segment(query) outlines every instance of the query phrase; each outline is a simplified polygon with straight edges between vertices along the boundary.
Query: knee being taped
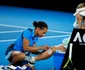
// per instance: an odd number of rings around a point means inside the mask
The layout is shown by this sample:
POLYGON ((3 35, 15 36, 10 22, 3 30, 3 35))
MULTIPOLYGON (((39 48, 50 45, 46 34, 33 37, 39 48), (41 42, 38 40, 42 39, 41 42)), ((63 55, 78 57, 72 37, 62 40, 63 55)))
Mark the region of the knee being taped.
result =
POLYGON ((52 50, 50 49, 47 50, 48 54, 52 54, 52 50))

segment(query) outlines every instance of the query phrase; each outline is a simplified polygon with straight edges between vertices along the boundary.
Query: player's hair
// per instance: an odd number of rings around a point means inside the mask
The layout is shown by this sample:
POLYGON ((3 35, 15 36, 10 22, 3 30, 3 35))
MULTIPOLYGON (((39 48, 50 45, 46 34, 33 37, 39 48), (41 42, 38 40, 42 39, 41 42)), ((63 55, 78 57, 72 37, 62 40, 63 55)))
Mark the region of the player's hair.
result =
POLYGON ((77 7, 76 9, 85 7, 85 3, 80 3, 77 7))

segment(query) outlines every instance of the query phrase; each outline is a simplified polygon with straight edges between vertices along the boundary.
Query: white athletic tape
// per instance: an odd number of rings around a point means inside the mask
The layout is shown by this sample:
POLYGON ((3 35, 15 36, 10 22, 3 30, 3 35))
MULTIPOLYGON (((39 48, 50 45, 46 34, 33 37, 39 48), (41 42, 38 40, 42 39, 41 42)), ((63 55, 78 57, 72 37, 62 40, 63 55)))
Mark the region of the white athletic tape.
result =
MULTIPOLYGON (((85 7, 83 8, 76 9, 76 12, 72 15, 77 16, 75 15, 81 11, 85 11, 85 7)), ((83 17, 85 15, 84 13, 83 17)))
POLYGON ((52 50, 50 48, 47 50, 48 54, 52 54, 52 50))

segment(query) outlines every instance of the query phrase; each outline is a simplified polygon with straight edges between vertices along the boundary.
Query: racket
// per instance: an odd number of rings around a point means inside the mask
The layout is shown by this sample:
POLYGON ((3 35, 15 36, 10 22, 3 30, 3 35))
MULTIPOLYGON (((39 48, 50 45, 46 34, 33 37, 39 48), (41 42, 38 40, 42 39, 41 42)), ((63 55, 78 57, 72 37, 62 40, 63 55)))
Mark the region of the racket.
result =
POLYGON ((63 70, 76 70, 73 65, 72 58, 72 50, 73 44, 72 43, 68 44, 70 45, 69 48, 69 56, 67 61, 63 67, 63 70))

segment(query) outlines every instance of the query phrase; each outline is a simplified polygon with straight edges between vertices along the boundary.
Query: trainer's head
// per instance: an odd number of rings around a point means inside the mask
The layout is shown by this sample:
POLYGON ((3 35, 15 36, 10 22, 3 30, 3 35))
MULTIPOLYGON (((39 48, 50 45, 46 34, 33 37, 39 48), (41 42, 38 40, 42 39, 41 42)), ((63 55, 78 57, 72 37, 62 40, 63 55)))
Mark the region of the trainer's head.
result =
POLYGON ((35 28, 35 35, 38 35, 39 37, 43 37, 46 33, 48 30, 48 26, 45 22, 41 21, 37 21, 39 22, 35 21, 34 20, 33 25, 35 28))
POLYGON ((74 16, 78 15, 85 16, 85 3, 80 3, 76 8, 76 12, 73 14, 74 16))

